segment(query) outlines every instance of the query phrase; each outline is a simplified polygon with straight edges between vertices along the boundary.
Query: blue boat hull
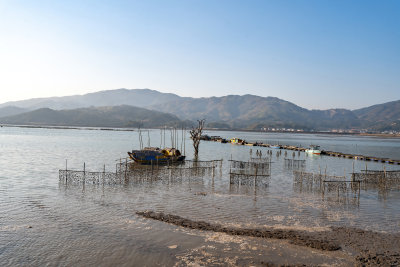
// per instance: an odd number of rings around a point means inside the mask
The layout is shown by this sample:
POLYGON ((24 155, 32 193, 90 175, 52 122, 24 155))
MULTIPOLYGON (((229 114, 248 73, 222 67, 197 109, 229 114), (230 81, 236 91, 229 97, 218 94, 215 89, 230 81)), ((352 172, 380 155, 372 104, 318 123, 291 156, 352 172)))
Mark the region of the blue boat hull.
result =
POLYGON ((173 156, 165 155, 157 151, 135 151, 131 152, 128 152, 129 157, 137 163, 145 165, 158 164, 165 164, 177 162, 181 162, 185 160, 185 156, 181 155, 177 156, 173 156))

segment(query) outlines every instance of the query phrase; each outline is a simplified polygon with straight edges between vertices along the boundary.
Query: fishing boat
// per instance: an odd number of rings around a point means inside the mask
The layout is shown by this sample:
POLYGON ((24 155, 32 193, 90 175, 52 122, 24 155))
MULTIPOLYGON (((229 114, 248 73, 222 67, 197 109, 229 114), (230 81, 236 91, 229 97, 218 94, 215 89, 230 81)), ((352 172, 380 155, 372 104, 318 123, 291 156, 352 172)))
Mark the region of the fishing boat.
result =
POLYGON ((174 148, 166 148, 162 149, 157 147, 147 147, 141 150, 133 150, 130 152, 128 152, 129 157, 136 163, 145 165, 156 164, 163 164, 179 162, 183 162, 185 158, 178 149, 174 148))
POLYGON ((312 154, 319 155, 321 154, 320 147, 321 146, 314 145, 310 145, 310 147, 304 151, 308 154, 312 154))

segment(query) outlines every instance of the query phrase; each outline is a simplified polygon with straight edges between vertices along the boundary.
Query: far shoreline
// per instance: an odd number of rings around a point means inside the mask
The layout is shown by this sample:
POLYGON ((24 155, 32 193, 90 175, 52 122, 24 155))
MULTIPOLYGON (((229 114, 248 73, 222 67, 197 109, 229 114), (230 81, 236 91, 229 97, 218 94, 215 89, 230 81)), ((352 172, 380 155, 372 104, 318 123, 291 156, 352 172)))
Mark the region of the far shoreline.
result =
MULTIPOLYGON (((342 133, 336 132, 314 131, 304 131, 300 132, 292 131, 261 131, 242 129, 224 129, 208 128, 204 128, 204 131, 212 131, 233 132, 237 131, 241 132, 264 133, 271 133, 294 134, 322 134, 326 135, 347 136, 372 137, 379 138, 396 139, 400 139, 400 134, 369 133, 342 133)), ((4 124, 0 126, 1 127, 28 128, 56 129, 71 130, 89 130, 112 131, 123 131, 132 132, 140 130, 140 128, 109 127, 105 126, 82 126, 50 125, 14 125, 4 124)), ((154 130, 159 129, 163 129, 165 128, 157 127, 153 128, 149 127, 141 129, 152 129, 154 130)), ((173 129, 169 127, 165 129, 173 129)))

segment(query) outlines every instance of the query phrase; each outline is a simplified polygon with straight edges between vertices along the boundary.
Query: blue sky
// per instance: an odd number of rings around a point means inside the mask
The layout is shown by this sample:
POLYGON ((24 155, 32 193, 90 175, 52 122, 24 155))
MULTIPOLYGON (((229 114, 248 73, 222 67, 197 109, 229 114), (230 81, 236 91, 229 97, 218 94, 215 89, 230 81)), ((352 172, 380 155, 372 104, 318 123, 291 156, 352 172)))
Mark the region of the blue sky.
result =
POLYGON ((38 1, 0 0, 0 102, 30 98, 79 94, 117 88, 147 88, 194 97, 221 96, 231 94, 250 94, 279 97, 309 109, 346 108, 353 109, 400 99, 400 1, 332 1, 320 0, 297 1, 293 0, 257 1, 188 0, 184 1, 38 1))

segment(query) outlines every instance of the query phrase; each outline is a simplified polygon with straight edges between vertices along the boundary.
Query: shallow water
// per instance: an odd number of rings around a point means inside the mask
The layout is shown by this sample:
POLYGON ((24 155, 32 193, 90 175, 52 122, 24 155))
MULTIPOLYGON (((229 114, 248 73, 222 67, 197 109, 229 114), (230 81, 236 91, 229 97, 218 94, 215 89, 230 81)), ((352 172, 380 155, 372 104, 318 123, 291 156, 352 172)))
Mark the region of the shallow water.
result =
MULTIPOLYGON (((200 160, 223 159, 223 166, 213 174, 176 177, 163 177, 157 180, 135 182, 125 185, 66 185, 59 182, 58 169, 72 169, 82 169, 84 161, 87 170, 102 171, 105 165, 107 171, 115 171, 115 164, 125 157, 128 150, 139 147, 138 132, 87 130, 41 129, 1 127, 0 134, 0 266, 29 265, 162 265, 185 264, 189 261, 212 259, 216 263, 220 260, 232 257, 231 253, 240 251, 249 262, 261 254, 259 250, 267 245, 256 239, 238 238, 238 242, 215 242, 223 237, 219 236, 209 245, 210 235, 140 218, 135 215, 135 211, 152 210, 173 214, 192 219, 237 226, 291 228, 318 231, 332 225, 354 226, 359 228, 385 232, 400 232, 400 189, 385 190, 374 188, 363 189, 355 194, 349 192, 343 195, 329 194, 322 196, 319 191, 294 183, 293 170, 284 166, 284 150, 279 157, 276 150, 272 151, 271 177, 265 178, 262 185, 231 185, 229 181, 230 159, 248 161, 251 148, 253 158, 258 148, 266 157, 268 149, 211 142, 202 142, 200 146, 200 160)), ((365 137, 297 134, 278 134, 235 132, 209 132, 210 135, 220 135, 226 138, 237 137, 250 141, 303 146, 318 144, 326 150, 400 159, 400 140, 365 137)), ((345 175, 349 180, 353 167, 357 171, 367 168, 381 170, 399 170, 400 166, 375 163, 339 158, 320 156, 307 157, 304 153, 298 154, 288 150, 287 158, 304 159, 306 172, 325 172, 330 175, 345 175)), ((149 130, 151 146, 160 146, 162 137, 159 130, 149 130)), ((187 133, 186 142, 178 144, 190 159, 193 152, 187 133)), ((142 132, 144 143, 148 145, 147 132, 142 132)), ((166 144, 170 145, 170 134, 166 133, 166 144)))

